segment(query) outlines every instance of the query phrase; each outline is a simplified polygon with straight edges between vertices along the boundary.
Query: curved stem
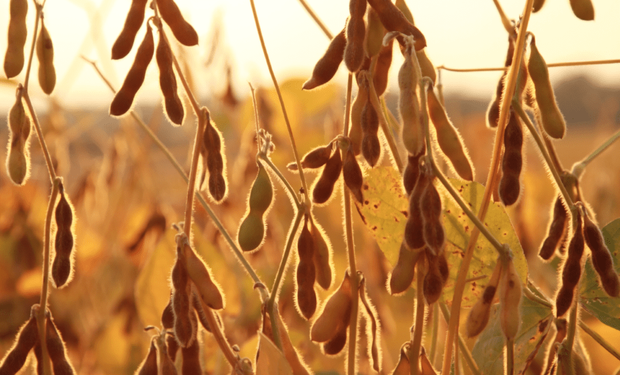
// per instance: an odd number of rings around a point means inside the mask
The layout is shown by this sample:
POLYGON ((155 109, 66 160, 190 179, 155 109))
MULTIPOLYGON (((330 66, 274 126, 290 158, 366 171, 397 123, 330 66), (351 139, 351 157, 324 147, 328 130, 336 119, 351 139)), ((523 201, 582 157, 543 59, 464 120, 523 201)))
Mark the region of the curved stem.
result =
POLYGON ((620 352, 617 350, 601 336, 587 325, 583 321, 579 320, 579 327, 584 331, 590 336, 600 345, 617 359, 620 360, 620 352))
POLYGON ((44 138, 41 126, 38 118, 31 101, 29 95, 27 91, 24 86, 22 97, 25 102, 31 117, 39 142, 41 148, 45 159, 46 165, 52 185, 57 176, 55 171, 50 153, 44 138))
POLYGON ((423 289, 423 282, 426 271, 422 261, 417 262, 416 286, 417 290, 416 301, 416 307, 414 333, 412 343, 409 349, 410 369, 410 375, 418 375, 419 371, 419 359, 423 333, 424 331, 424 325, 425 305, 423 289))
POLYGON ((321 29, 327 37, 329 40, 333 39, 333 35, 331 33, 323 23, 318 17, 315 12, 311 9, 305 0, 298 0, 301 4, 321 29))
POLYGON ((351 198, 348 190, 343 182, 342 186, 343 190, 345 225, 345 240, 347 247, 347 255, 351 280, 352 295, 351 314, 349 330, 348 363, 347 375, 356 375, 357 354, 356 350, 359 300, 358 296, 359 282, 359 276, 357 272, 355 249, 353 238, 352 216, 351 209, 351 198))
MULTIPOLYGON (((44 232, 42 281, 40 301, 37 317, 37 321, 39 332, 39 339, 41 343, 46 343, 46 315, 49 291, 50 259, 50 253, 51 231, 52 218, 58 195, 62 178, 54 178, 52 184, 52 190, 46 213, 46 218, 44 232)), ((43 375, 51 375, 51 370, 48 353, 47 345, 41 345, 42 354, 43 370, 43 375)))
POLYGON ((299 200, 294 189, 290 184, 287 179, 283 176, 280 170, 275 165, 267 155, 261 152, 258 156, 261 160, 263 160, 266 164, 278 178, 287 191, 292 200, 295 204, 298 210, 302 204, 299 200))
MULTIPOLYGON (((468 245, 457 275, 457 279, 455 285, 451 314, 446 342, 449 343, 446 347, 442 369, 442 373, 448 374, 450 370, 451 359, 452 355, 452 343, 456 334, 458 334, 458 328, 462 298, 467 275, 479 233, 478 229, 474 228, 470 237, 468 245)), ((502 149, 504 130, 507 123, 511 101, 505 99, 501 105, 495 141, 493 154, 481 207, 478 213, 478 218, 483 221, 486 215, 492 194, 492 187, 497 176, 499 162, 502 149)), ((524 52, 524 48, 528 25, 532 10, 533 4, 533 0, 527 0, 523 12, 524 14, 519 29, 513 57, 513 61, 506 82, 504 96, 511 98, 515 92, 517 80, 524 52)))
POLYGON ((583 172, 585 168, 590 162, 604 151, 609 147, 617 140, 620 138, 620 129, 613 134, 601 145, 582 160, 574 165, 572 169, 572 173, 578 178, 580 177, 583 172))
POLYGON ((302 166, 300 160, 299 155, 288 116, 279 86, 273 70, 262 33, 255 5, 254 0, 250 0, 250 2, 256 27, 260 42, 267 66, 275 88, 286 124, 288 133, 296 163, 298 168, 299 174, 305 197, 306 209, 310 211, 311 205, 311 200, 309 199, 308 190, 302 166))
POLYGON ((186 200, 184 220, 184 232, 191 241, 191 230, 193 211, 193 201, 195 193, 196 179, 201 145, 202 147, 202 140, 204 131, 209 120, 209 111, 203 106, 198 116, 198 122, 192 155, 192 160, 190 170, 186 200))
POLYGON ((32 63, 34 56, 36 43, 38 35, 39 25, 41 17, 42 11, 43 6, 37 2, 38 1, 33 0, 35 7, 36 11, 35 16, 35 23, 33 31, 33 37, 29 55, 28 60, 24 82, 25 91, 27 92, 27 88, 28 88, 31 71, 32 63))

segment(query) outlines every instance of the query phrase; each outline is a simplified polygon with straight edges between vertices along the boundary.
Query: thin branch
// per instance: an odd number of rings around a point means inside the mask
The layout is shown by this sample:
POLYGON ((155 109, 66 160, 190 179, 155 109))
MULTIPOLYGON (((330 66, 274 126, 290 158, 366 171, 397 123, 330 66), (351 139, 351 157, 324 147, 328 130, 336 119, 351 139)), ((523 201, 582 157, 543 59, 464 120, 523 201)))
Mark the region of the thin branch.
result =
POLYGON ((301 4, 321 29, 327 37, 329 40, 333 39, 333 35, 310 7, 305 0, 298 0, 301 4))
MULTIPOLYGON (((475 375, 482 375, 469 349, 466 345, 465 341, 459 333, 458 340, 460 351, 464 358, 471 371, 475 375)), ((443 316, 446 323, 448 323, 450 319, 450 313, 446 303, 442 300, 439 304, 443 316)))
MULTIPOLYGON (((24 86, 22 94, 22 97, 25 102, 34 125, 38 140, 43 153, 46 165, 51 182, 53 184, 57 176, 54 167, 50 153, 44 138, 41 126, 37 115, 35 111, 28 92, 24 86)), ((19 91, 19 85, 18 88, 19 91)))
MULTIPOLYGON (((562 67, 581 66, 595 65, 616 64, 620 63, 620 59, 613 59, 609 60, 593 60, 570 62, 563 62, 547 64, 548 68, 562 67)), ((444 65, 440 65, 436 69, 457 72, 482 72, 505 71, 511 67, 503 67, 481 68, 451 68, 444 65)))
POLYGON ((617 359, 620 360, 620 352, 617 350, 601 336, 581 320, 579 320, 579 327, 589 335, 600 345, 617 359))
POLYGON ((427 271, 423 261, 418 261, 416 266, 417 270, 416 279, 416 302, 414 332, 411 345, 409 349, 410 367, 410 375, 418 375, 419 371, 419 359, 423 333, 424 331, 425 304, 423 288, 424 290, 424 276, 427 271))
POLYGON ((585 158, 579 162, 575 163, 572 169, 572 173, 578 178, 580 177, 588 164, 599 155, 613 144, 616 140, 620 138, 620 129, 612 135, 602 144, 585 158))
POLYGON ((31 71, 32 63, 34 56, 36 43, 38 35, 39 27, 39 23, 41 22, 43 5, 41 5, 36 1, 32 1, 34 2, 36 11, 35 16, 35 23, 33 33, 33 37, 29 55, 28 60, 24 82, 25 91, 28 91, 29 82, 31 71))

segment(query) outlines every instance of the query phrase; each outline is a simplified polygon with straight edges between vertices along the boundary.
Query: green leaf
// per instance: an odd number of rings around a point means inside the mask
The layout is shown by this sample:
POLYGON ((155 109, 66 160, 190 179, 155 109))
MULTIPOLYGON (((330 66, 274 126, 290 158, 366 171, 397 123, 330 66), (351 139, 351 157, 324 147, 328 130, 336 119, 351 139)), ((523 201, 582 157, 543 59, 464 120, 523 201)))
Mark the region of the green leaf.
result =
MULTIPOLYGON (((520 307, 521 319, 521 325, 515 340, 515 374, 520 373, 525 366, 529 356, 540 348, 539 342, 546 336, 553 318, 551 309, 531 300, 524 296, 520 307)), ((478 338, 472 350, 472 355, 479 367, 481 374, 504 374, 504 356, 505 340, 500 326, 499 311, 499 304, 495 304, 492 309, 488 325, 478 338)))
MULTIPOLYGON (((597 318, 603 323, 620 331, 620 298, 613 298, 608 296, 599 283, 598 278, 589 258, 588 259, 585 266, 585 270, 581 285, 580 302, 582 307, 597 318)), ((616 273, 620 273, 620 219, 616 219, 604 227, 602 230, 605 242, 614 260, 614 268, 616 273)))
POLYGON ((282 353, 270 339, 261 332, 259 332, 260 339, 259 340, 259 353, 256 366, 256 375, 293 375, 293 371, 282 353))
MULTIPOLYGON (((367 171, 364 188, 365 205, 356 204, 359 212, 389 262, 393 265, 397 263, 399 249, 403 238, 407 218, 408 202, 399 172, 394 167, 376 167, 367 171)), ((450 277, 443 291, 444 298, 450 305, 453 294, 456 276, 474 225, 440 184, 437 186, 441 194, 444 207, 443 222, 447 241, 446 252, 450 266, 450 277)), ((490 232, 495 235, 500 242, 509 244, 514 254, 514 263, 524 285, 527 277, 527 263, 517 236, 506 212, 501 203, 491 203, 486 216, 485 223, 490 232)), ((491 274, 497 258, 497 252, 483 235, 479 235, 467 278, 473 278, 491 274)), ((449 180, 476 214, 479 210, 484 192, 484 186, 475 182, 453 179, 449 180)), ((463 307, 471 307, 483 291, 486 283, 473 281, 465 290, 462 303, 463 307)))

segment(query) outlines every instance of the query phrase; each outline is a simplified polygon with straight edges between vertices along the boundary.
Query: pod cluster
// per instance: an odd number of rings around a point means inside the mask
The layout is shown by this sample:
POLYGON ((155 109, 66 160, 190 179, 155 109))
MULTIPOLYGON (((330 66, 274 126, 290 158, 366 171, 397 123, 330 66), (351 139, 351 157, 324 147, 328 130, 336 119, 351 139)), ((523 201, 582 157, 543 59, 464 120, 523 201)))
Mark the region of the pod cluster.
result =
POLYGON ((8 155, 6 159, 6 165, 9 177, 14 184, 19 185, 24 185, 28 178, 30 167, 29 140, 31 129, 31 122, 29 117, 26 112, 22 99, 21 90, 17 89, 16 100, 12 108, 10 109, 7 122, 9 129, 8 155))
MULTIPOLYGON (((13 375, 17 374, 23 367, 27 359, 30 352, 34 352, 37 364, 37 374, 43 374, 42 350, 36 316, 39 309, 39 305, 33 305, 30 318, 20 329, 18 333, 14 344, 0 364, 0 374, 13 375)), ((65 345, 61 335, 56 326, 49 309, 46 313, 46 329, 45 338, 48 355, 52 365, 51 369, 55 375, 72 375, 76 373, 67 356, 65 345)))

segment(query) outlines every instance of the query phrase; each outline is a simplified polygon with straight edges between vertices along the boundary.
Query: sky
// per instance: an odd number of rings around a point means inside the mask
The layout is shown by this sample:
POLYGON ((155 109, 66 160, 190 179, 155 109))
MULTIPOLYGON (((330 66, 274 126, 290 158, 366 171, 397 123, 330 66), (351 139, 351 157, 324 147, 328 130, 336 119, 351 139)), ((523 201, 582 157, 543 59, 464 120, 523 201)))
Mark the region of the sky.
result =
MULTIPOLYGON (((115 86, 119 87, 133 60, 136 48, 122 61, 109 60, 111 46, 121 29, 130 4, 130 0, 48 0, 45 6, 45 21, 54 42, 58 81, 54 96, 63 105, 69 107, 95 106, 104 108, 109 105, 112 95, 90 66, 83 61, 80 56, 95 60, 115 86)), ((224 60, 231 64, 236 92, 242 97, 249 93, 247 81, 256 86, 271 84, 253 20, 249 0, 175 0, 200 37, 200 45, 184 49, 192 63, 196 86, 200 96, 217 96, 223 91, 224 60), (221 25, 221 38, 215 61, 208 69, 203 66, 211 44, 214 26, 218 21, 221 25)), ((507 36, 492 0, 407 0, 418 27, 426 35, 427 53, 434 64, 457 68, 499 67, 503 64, 507 46, 507 36)), ((581 21, 572 14, 568 0, 547 0, 542 10, 532 16, 529 29, 536 35, 537 45, 547 62, 611 59, 620 59, 620 0, 594 0, 595 21, 581 21)), ((294 77, 309 77, 314 65, 330 42, 297 0, 256 0, 257 9, 270 57, 279 81, 294 77)), ((472 97, 490 98, 495 89, 499 72, 463 73, 444 72, 442 77, 446 94, 459 92, 472 97)), ((620 67, 616 65, 556 68, 550 70, 553 82, 580 74, 586 74, 603 86, 620 86, 620 67)), ((348 14, 348 0, 306 0, 333 34, 341 30, 348 14)), ((157 70, 153 62, 148 71, 145 86, 137 96, 142 103, 157 100, 157 70)), ((517 18, 522 11, 525 1, 500 0, 508 17, 517 18)), ((0 111, 11 105, 14 90, 0 84, 0 111)), ((391 92, 397 92, 396 75, 403 58, 399 56, 393 61, 391 92)), ((8 25, 8 11, 0 11, 0 31, 5 35, 8 25)), ((341 85, 346 84, 346 68, 342 66, 333 81, 341 85)), ((36 100, 44 97, 36 85, 36 62, 31 91, 36 100)), ((7 38, 0 36, 0 59, 4 59, 7 38)), ((35 8, 30 3, 28 25, 32 29, 35 8)), ((9 0, 0 0, 0 8, 8 9, 9 0)), ((137 36, 138 42, 144 34, 144 26, 137 36)), ((23 72, 17 79, 23 81, 23 72)))

